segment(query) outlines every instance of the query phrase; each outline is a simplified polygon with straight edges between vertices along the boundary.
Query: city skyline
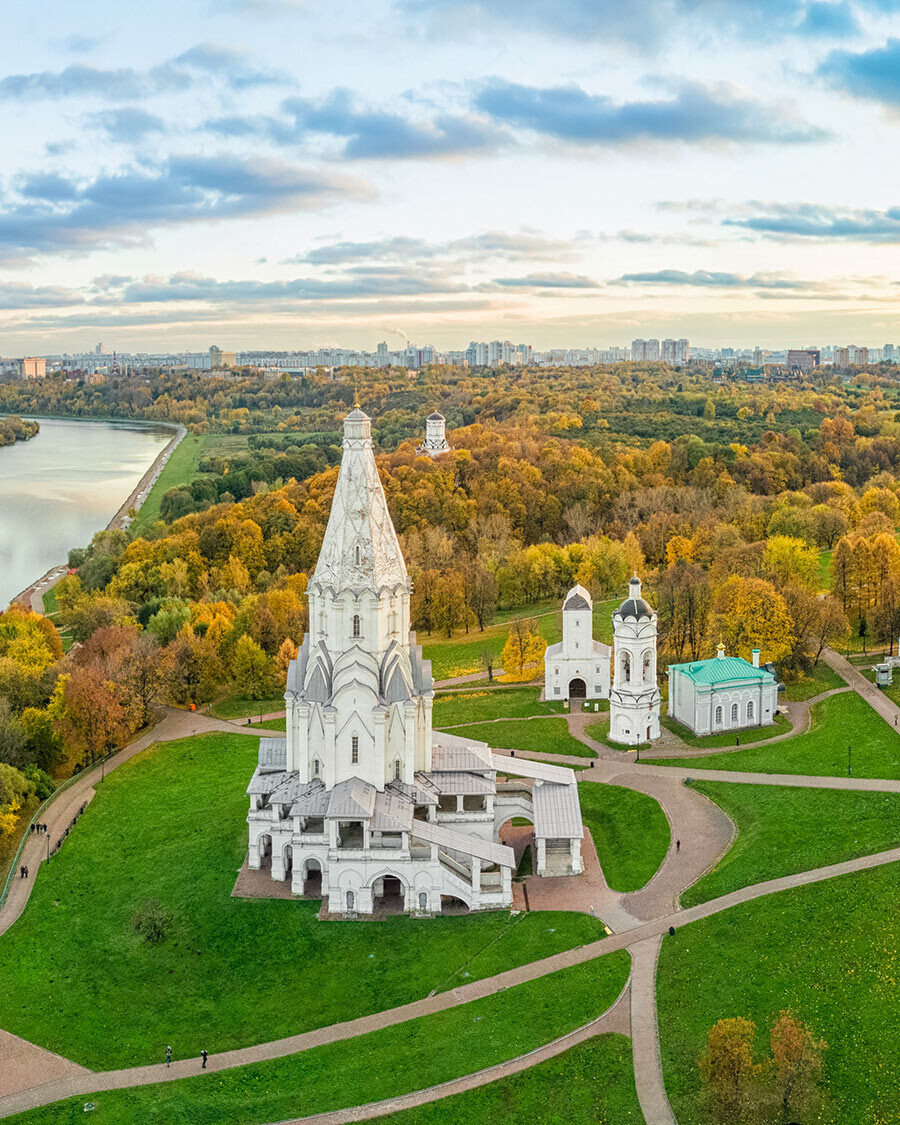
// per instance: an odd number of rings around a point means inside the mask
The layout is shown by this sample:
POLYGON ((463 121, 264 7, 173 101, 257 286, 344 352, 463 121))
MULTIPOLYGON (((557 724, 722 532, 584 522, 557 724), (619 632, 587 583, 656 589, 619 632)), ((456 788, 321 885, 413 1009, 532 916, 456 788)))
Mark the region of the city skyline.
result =
POLYGON ((426 339, 442 350, 460 346, 460 339, 527 339, 540 349, 627 345, 634 338, 691 338, 710 346, 794 348, 809 340, 887 341, 898 337, 900 204, 884 168, 900 134, 900 4, 895 0, 747 0, 639 0, 625 8, 609 0, 513 5, 510 0, 340 0, 325 13, 293 0, 250 0, 180 5, 164 0, 151 11, 111 11, 95 0, 73 8, 52 0, 42 32, 17 8, 6 19, 15 45, 0 73, 9 137, 0 200, 0 354, 88 352, 101 337, 122 339, 130 350, 190 349, 227 336, 228 347, 371 346, 372 340, 426 339))

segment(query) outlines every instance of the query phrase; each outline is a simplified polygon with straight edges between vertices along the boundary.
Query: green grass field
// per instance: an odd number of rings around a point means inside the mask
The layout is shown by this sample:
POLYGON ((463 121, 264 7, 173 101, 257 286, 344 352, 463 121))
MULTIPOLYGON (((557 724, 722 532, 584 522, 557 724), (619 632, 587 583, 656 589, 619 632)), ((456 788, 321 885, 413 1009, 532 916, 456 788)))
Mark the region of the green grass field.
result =
POLYGON ((786 787, 756 786, 735 783, 698 781, 692 785, 726 811, 738 830, 733 846, 711 871, 681 896, 682 907, 692 906, 749 885, 900 846, 900 795, 786 787))
MULTIPOLYGON (((900 1032, 897 977, 900 958, 900 865, 895 864, 761 898, 678 929, 674 937, 664 937, 657 979, 662 1058, 667 1092, 679 1125, 722 1125, 701 1106, 698 1061, 708 1029, 720 1018, 739 1016, 755 1021, 760 1052, 768 1048, 768 1029, 781 1010, 789 1007, 814 1033, 826 1040, 824 1079, 831 1105, 823 1114, 786 1118, 818 1125, 877 1125, 897 1121, 900 1110, 900 1055, 896 1048, 900 1032)), ((767 1120, 785 1121, 779 1114, 767 1120)))
POLYGON ((549 754, 563 754, 584 757, 596 757, 594 751, 570 735, 564 718, 541 717, 529 720, 485 722, 453 727, 452 734, 458 736, 486 742, 493 748, 521 750, 549 754))
POLYGON ((146 528, 160 518, 160 509, 163 496, 170 489, 189 484, 196 476, 200 458, 207 452, 211 434, 197 436, 189 432, 184 437, 169 459, 158 479, 151 489, 131 527, 132 535, 137 536, 146 528))
POLYGON ((251 729, 284 732, 286 731, 286 718, 264 720, 262 723, 258 722, 249 723, 248 725, 251 729))
MULTIPOLYGON (((611 1005, 627 980, 630 958, 623 950, 457 1008, 285 1058, 172 1082, 75 1098, 7 1119, 20 1125, 57 1125, 84 1120, 86 1100, 96 1103, 89 1120, 100 1125, 220 1125, 238 1123, 250 1124, 324 1112, 406 1093, 491 1066, 536 1048, 590 1021, 611 1005)), ((610 1070, 623 1090, 619 1096, 628 1104, 627 1068, 623 1060, 610 1070)))
POLYGON ((583 781, 578 787, 583 820, 590 832, 607 882, 614 891, 627 892, 638 890, 652 878, 665 858, 670 842, 669 823, 658 802, 645 794, 624 787, 583 781))
POLYGON ((285 711, 285 700, 283 695, 263 700, 252 700, 242 696, 234 696, 228 697, 210 706, 209 711, 211 715, 226 720, 251 717, 278 711, 285 711))
POLYGON ((644 1120, 636 1097, 629 1039, 621 1035, 603 1035, 573 1048, 561 1055, 512 1077, 430 1104, 379 1118, 383 1125, 494 1125, 498 1122, 528 1122, 537 1125, 643 1125, 644 1120))
MULTIPOLYGON (((856 693, 843 693, 828 698, 814 705, 811 712, 812 728, 806 733, 775 744, 731 753, 689 759, 690 769, 725 769, 735 771, 794 774, 817 776, 847 776, 849 758, 853 777, 892 779, 900 778, 900 736, 856 693)), ((648 760, 653 765, 685 767, 685 761, 677 759, 648 760)))
POLYGON ((827 665, 820 663, 811 669, 809 673, 801 679, 786 683, 783 698, 787 701, 803 701, 830 690, 847 686, 841 676, 827 665))
POLYGON ((774 723, 768 726, 754 727, 731 732, 702 736, 695 735, 684 725, 665 715, 661 719, 661 723, 664 728, 674 734, 690 747, 699 749, 708 748, 718 748, 735 745, 738 737, 742 743, 754 743, 767 740, 788 733, 791 729, 791 723, 783 714, 774 715, 774 723))
MULTIPOLYGON (((497 614, 503 619, 481 631, 476 629, 466 633, 457 632, 450 639, 431 634, 419 633, 418 640, 423 646, 423 657, 432 661, 432 672, 435 680, 477 672, 483 668, 482 653, 486 648, 494 655, 496 664, 500 664, 500 655, 509 633, 509 621, 515 619, 534 622, 535 627, 550 645, 561 640, 561 604, 557 598, 497 614)), ((620 598, 594 604, 594 638, 609 644, 612 640, 611 613, 620 603, 620 598)), ((536 670, 536 677, 543 674, 543 667, 536 670)))
POLYGON ((478 690, 437 693, 433 709, 433 723, 435 727, 445 729, 452 726, 501 718, 521 718, 533 716, 559 714, 563 712, 562 702, 540 701, 540 687, 510 687, 482 691, 478 690))
POLYGON ((146 750, 109 775, 57 858, 40 869, 25 914, 0 941, 0 1026, 92 1068, 146 1063, 158 1058, 169 1041, 180 1057, 250 1045, 387 1008, 584 943, 603 934, 599 922, 578 913, 513 915, 501 912, 420 921, 400 916, 376 923, 320 924, 316 902, 232 898, 231 892, 246 851, 246 788, 256 761, 256 738, 236 734, 200 736, 146 750), (149 945, 133 930, 134 911, 152 897, 171 914, 170 933, 161 944, 149 945))

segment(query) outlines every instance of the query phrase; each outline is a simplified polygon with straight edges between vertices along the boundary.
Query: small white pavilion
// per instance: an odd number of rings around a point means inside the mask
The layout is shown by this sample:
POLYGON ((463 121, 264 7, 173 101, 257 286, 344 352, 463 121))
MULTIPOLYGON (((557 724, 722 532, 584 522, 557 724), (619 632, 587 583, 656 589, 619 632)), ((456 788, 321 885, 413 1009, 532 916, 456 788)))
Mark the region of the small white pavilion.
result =
POLYGON ((446 437, 446 421, 443 415, 438 412, 433 412, 426 418, 426 434, 422 444, 416 448, 416 453, 434 458, 452 451, 446 437))
POLYGON ((593 608, 591 595, 582 585, 576 585, 567 593, 562 610, 562 641, 547 647, 545 654, 545 698, 550 699, 607 699, 610 691, 610 647, 593 639, 593 608))
POLYGON ((669 689, 668 714, 698 735, 772 725, 777 707, 778 685, 776 677, 772 672, 759 666, 760 650, 753 649, 751 663, 739 656, 726 657, 724 645, 719 643, 715 658, 668 666, 669 689))

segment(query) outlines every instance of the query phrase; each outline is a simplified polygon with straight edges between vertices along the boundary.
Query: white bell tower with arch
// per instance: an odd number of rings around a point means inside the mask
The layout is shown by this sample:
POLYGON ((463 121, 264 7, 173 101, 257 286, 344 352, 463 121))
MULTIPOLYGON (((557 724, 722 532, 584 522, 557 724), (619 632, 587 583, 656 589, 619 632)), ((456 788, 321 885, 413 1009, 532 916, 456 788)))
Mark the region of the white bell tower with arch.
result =
POLYGON ((656 612, 642 597, 641 582, 636 573, 629 582, 629 596, 613 614, 614 654, 613 683, 610 692, 610 738, 614 741, 634 746, 657 739, 660 735, 660 693, 657 682, 657 652, 658 618, 656 612))

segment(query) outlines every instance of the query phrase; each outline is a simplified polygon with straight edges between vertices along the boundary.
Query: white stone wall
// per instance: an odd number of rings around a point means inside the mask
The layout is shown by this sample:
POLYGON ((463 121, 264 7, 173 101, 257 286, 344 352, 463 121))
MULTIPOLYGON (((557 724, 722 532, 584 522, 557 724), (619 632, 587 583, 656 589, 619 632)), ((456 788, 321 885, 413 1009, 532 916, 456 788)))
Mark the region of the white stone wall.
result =
POLYGON ((699 735, 771 725, 778 707, 776 681, 738 681, 722 686, 699 685, 681 671, 671 670, 669 677, 669 695, 668 714, 699 735), (717 721, 717 708, 721 708, 721 721, 717 721), (752 705, 752 716, 748 718, 748 704, 752 705), (733 709, 737 706, 736 719, 733 709))

